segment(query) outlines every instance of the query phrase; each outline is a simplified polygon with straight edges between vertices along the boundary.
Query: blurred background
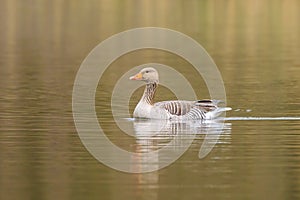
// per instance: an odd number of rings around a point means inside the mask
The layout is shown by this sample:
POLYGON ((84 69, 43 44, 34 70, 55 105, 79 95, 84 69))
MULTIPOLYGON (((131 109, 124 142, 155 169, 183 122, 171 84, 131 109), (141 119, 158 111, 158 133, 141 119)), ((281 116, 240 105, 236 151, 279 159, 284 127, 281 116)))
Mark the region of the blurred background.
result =
MULTIPOLYGON (((300 199, 300 125, 297 119, 300 115, 300 95, 299 91, 300 75, 300 1, 296 0, 172 0, 90 0, 86 1, 56 0, 27 1, 17 0, 0 0, 0 195, 0 199, 179 199, 300 199), (82 144, 77 134, 72 117, 72 89, 77 71, 84 59, 95 46, 112 35, 129 29, 146 26, 161 27, 179 31, 193 38, 205 48, 218 66, 223 78, 226 89, 228 106, 232 107, 234 111, 227 113, 228 117, 294 117, 296 120, 235 120, 230 122, 232 127, 230 134, 222 136, 219 143, 205 159, 199 160, 197 154, 203 137, 199 137, 187 152, 177 162, 162 170, 145 174, 128 174, 115 171, 100 163, 89 154, 82 144)), ((122 56, 111 65, 98 88, 96 97, 98 117, 103 119, 112 139, 124 146, 130 146, 134 140, 122 135, 112 120, 109 104, 112 89, 119 77, 130 68, 148 62, 155 62, 172 66, 186 76, 197 90, 198 98, 209 98, 205 84, 198 76, 194 76, 192 68, 187 62, 175 55, 157 50, 141 50, 122 56)), ((163 87, 158 91, 157 100, 171 99, 175 95, 163 87)), ((142 91, 142 87, 133 96, 130 107, 132 111, 142 91)))

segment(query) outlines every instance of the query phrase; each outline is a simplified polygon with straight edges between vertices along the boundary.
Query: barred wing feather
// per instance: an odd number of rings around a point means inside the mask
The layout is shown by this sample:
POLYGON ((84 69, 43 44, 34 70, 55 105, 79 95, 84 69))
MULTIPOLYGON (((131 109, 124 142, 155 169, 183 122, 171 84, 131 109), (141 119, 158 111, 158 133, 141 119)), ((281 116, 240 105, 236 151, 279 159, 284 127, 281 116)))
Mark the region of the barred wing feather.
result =
POLYGON ((193 101, 182 101, 179 100, 175 101, 166 101, 155 103, 154 106, 157 106, 164 109, 170 113, 170 114, 180 116, 184 115, 190 111, 194 103, 193 101))
POLYGON ((216 108, 216 104, 212 100, 208 100, 188 101, 180 100, 177 100, 173 101, 166 101, 155 103, 154 106, 157 106, 164 109, 172 115, 182 116, 187 114, 192 115, 199 115, 204 116, 205 113, 213 110, 216 108))

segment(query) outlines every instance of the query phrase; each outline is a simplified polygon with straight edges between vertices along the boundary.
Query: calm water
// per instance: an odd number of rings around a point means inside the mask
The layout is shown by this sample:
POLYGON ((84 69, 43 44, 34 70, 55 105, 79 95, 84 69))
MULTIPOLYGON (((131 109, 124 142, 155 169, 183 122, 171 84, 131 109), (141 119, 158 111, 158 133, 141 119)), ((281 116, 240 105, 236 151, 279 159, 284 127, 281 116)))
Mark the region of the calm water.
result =
MULTIPOLYGON (((239 1, 100 1, 32 1, 2 0, 0 8, 0 110, 0 199, 168 199, 300 199, 300 95, 299 91, 300 75, 300 31, 299 27, 300 13, 300 2, 296 0, 284 1, 255 1, 251 0, 239 1), (81 142, 74 125, 72 114, 72 89, 76 74, 83 60, 94 47, 111 35, 131 28, 153 26, 169 28, 185 33, 203 45, 218 66, 223 78, 227 94, 227 104, 234 109, 227 113, 224 132, 220 135, 206 134, 205 128, 196 129, 196 134, 191 146, 178 161, 167 167, 155 172, 140 174, 131 174, 115 171, 98 162, 86 149, 81 142), (209 154, 202 159, 198 159, 200 147, 207 141, 214 144, 209 154)), ((125 149, 137 152, 146 152, 160 148, 174 137, 184 132, 187 126, 174 124, 159 136, 139 135, 139 130, 152 126, 126 119, 125 124, 134 128, 137 134, 136 139, 125 134, 119 128, 112 117, 110 106, 111 91, 118 79, 132 67, 149 62, 161 63, 174 67, 190 80, 199 98, 209 98, 205 83, 194 72, 190 64, 175 55, 166 52, 151 50, 141 50, 124 55, 111 64, 99 83, 96 95, 96 107, 98 119, 112 142, 125 149)), ((157 93, 157 101, 175 98, 174 94, 164 87, 160 87, 157 93)), ((139 89, 131 98, 129 110, 131 113, 143 89, 139 89)), ((156 160, 142 162, 140 167, 146 167, 156 160)), ((175 149, 185 139, 179 139, 173 145, 175 149)), ((215 129, 209 129, 210 133, 215 129)))

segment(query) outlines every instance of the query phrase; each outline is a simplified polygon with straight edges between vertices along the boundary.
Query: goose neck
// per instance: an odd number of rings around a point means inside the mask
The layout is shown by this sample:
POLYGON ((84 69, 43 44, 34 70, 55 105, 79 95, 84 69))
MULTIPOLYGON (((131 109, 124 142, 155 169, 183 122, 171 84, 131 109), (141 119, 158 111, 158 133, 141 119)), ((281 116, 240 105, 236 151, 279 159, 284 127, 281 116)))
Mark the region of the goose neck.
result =
POLYGON ((148 104, 153 105, 153 101, 155 93, 157 87, 157 83, 148 83, 145 88, 144 93, 142 97, 141 101, 143 101, 148 104))

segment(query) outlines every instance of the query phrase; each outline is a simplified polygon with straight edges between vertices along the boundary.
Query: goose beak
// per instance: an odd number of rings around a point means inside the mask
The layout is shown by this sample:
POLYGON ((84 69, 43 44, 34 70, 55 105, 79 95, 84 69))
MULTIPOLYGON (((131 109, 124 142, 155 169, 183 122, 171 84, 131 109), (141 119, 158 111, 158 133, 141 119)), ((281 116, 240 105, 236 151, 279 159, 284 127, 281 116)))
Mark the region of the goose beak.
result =
POLYGON ((142 76, 143 77, 142 73, 139 73, 135 75, 130 77, 129 79, 132 80, 142 80, 142 76))

